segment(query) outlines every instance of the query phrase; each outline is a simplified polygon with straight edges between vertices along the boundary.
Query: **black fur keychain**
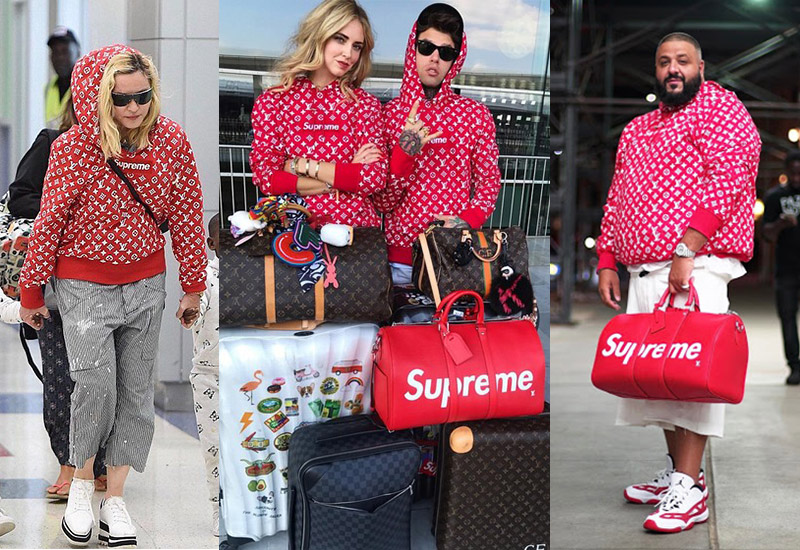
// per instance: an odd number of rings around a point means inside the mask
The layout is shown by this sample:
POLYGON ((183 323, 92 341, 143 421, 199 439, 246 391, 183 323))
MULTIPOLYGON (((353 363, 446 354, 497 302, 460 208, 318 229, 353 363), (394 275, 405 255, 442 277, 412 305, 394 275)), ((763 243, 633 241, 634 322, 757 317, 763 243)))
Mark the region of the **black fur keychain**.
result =
POLYGON ((467 236, 466 239, 462 238, 462 240, 456 247, 453 253, 453 260, 456 265, 462 267, 468 265, 473 256, 472 251, 472 245, 473 243, 471 237, 467 236))
POLYGON ((531 282, 525 275, 516 273, 507 255, 507 238, 504 233, 502 241, 502 250, 498 262, 500 276, 493 278, 489 299, 493 308, 501 315, 513 315, 521 312, 525 315, 531 315, 534 308, 535 298, 531 282))

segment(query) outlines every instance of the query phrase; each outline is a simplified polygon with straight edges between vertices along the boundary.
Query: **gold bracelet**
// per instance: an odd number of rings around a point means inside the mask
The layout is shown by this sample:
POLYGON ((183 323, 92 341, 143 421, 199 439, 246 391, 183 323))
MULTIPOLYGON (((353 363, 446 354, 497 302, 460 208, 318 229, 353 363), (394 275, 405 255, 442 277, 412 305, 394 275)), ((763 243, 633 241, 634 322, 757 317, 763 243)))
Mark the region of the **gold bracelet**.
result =
POLYGON ((316 166, 315 170, 314 179, 319 179, 318 176, 320 168, 320 164, 322 164, 318 161, 316 161, 316 166))
POLYGON ((306 158, 305 161, 305 168, 304 173, 306 177, 310 177, 309 173, 310 163, 310 159, 306 158))

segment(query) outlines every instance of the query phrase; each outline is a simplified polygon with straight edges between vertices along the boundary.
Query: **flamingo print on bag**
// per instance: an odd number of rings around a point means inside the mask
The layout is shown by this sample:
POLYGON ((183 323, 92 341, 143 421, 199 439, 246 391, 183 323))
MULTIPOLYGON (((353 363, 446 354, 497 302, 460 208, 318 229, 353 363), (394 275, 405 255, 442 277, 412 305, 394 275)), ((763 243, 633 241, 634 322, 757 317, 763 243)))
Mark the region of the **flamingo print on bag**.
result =
POLYGON ((250 404, 254 404, 252 395, 254 390, 261 384, 263 373, 261 370, 256 370, 253 375, 255 380, 248 382, 241 386, 242 387, 238 390, 244 393, 250 404))

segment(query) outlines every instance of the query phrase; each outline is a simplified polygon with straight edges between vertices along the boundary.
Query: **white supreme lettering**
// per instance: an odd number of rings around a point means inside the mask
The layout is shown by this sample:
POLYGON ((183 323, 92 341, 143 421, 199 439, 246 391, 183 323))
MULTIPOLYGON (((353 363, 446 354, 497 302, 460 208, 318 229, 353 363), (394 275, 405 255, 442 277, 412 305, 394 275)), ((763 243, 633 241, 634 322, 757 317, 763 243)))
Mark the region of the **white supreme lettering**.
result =
POLYGON ((341 127, 337 124, 313 124, 306 122, 303 126, 303 130, 308 131, 338 131, 341 127))
MULTIPOLYGON (((449 378, 424 379, 425 373, 423 369, 414 369, 408 372, 407 381, 410 391, 404 392, 403 397, 409 401, 415 401, 421 398, 428 400, 440 399, 440 408, 446 408, 451 394, 449 378)), ((495 379, 495 386, 500 393, 531 390, 534 380, 534 373, 528 369, 519 373, 497 373, 495 379)), ((457 394, 463 397, 469 396, 470 385, 474 386, 475 395, 488 395, 491 383, 488 375, 484 374, 478 376, 472 375, 461 378, 456 378, 457 388, 457 394)))
POLYGON ((116 162, 122 169, 133 170, 148 170, 151 166, 147 163, 136 163, 121 161, 116 162))
POLYGON ((655 359, 663 359, 665 352, 668 359, 681 359, 694 360, 698 358, 702 350, 702 344, 698 342, 691 343, 683 342, 677 342, 670 345, 668 350, 666 343, 654 344, 637 344, 633 342, 626 342, 622 340, 622 334, 614 333, 607 338, 605 346, 600 352, 602 356, 623 358, 622 364, 627 365, 632 357, 645 358, 649 356, 655 359))

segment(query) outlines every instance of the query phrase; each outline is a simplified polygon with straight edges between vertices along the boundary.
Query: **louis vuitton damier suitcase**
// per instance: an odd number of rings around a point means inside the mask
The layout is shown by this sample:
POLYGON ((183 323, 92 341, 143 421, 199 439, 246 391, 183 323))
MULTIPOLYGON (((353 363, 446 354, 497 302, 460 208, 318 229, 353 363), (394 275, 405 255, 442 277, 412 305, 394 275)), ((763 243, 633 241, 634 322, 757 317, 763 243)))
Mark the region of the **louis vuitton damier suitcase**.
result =
POLYGON ((289 458, 290 523, 289 530, 290 550, 411 550, 410 537, 411 506, 414 480, 420 464, 420 449, 409 430, 389 432, 368 415, 357 415, 299 428, 292 437, 289 458))
POLYGON ((438 465, 434 525, 438 550, 498 550, 549 549, 549 411, 537 416, 446 424, 442 427, 438 465))

